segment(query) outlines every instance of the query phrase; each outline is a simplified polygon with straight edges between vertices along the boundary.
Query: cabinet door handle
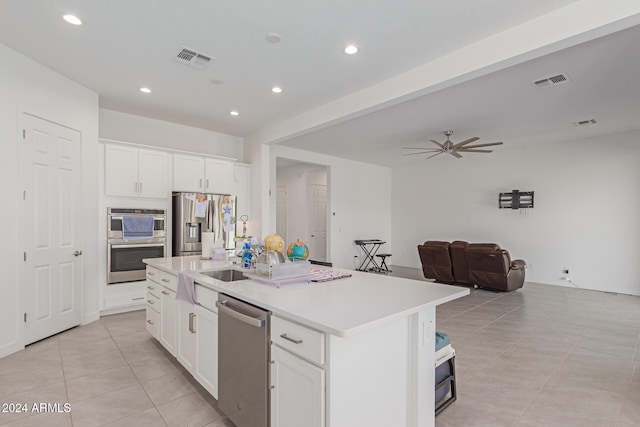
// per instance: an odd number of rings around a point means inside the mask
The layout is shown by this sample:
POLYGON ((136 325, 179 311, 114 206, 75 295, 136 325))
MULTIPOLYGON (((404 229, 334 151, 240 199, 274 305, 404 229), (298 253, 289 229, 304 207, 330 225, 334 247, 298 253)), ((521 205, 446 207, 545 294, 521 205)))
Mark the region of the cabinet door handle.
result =
POLYGON ((154 276, 156 274, 152 272, 147 272, 147 275, 152 276, 154 276))
POLYGON ((147 286, 147 289, 152 290, 156 289, 152 286, 147 286))
POLYGON ((168 283, 171 281, 169 280, 164 278, 160 279, 164 282, 168 283))
POLYGON ((208 190, 209 186, 209 179, 206 179, 206 187, 208 190))
POLYGON ((150 300, 147 300, 148 303, 152 305, 154 304, 154 301, 150 300))
POLYGON ((202 182, 203 183, 201 178, 200 180, 199 178, 199 188, 203 187, 202 186, 202 182))
POLYGON ((294 344, 299 344, 303 343, 303 340, 301 339, 297 339, 289 337, 286 333, 285 334, 281 334, 280 337, 291 342, 296 343, 294 344))
POLYGON ((139 185, 139 192, 142 193, 142 182, 140 182, 139 185))
POLYGON ((155 323, 151 320, 147 320, 147 324, 148 323, 152 325, 155 323))
POLYGON ((195 314, 193 313, 189 313, 189 332, 194 333, 196 333, 196 330, 194 329, 193 322, 194 317, 195 319, 195 314))
POLYGON ((162 294, 166 295, 170 295, 171 294, 167 291, 161 291, 162 294))

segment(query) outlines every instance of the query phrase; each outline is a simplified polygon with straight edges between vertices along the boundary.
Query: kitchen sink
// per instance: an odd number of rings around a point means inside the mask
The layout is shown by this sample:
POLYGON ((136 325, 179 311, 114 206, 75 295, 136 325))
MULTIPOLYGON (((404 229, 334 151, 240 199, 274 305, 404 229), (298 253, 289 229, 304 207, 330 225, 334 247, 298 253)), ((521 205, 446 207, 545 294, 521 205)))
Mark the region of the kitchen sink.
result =
POLYGON ((201 274, 205 275, 224 282, 229 282, 241 280, 247 279, 246 278, 243 273, 239 271, 231 269, 224 270, 220 270, 210 271, 201 272, 201 274))

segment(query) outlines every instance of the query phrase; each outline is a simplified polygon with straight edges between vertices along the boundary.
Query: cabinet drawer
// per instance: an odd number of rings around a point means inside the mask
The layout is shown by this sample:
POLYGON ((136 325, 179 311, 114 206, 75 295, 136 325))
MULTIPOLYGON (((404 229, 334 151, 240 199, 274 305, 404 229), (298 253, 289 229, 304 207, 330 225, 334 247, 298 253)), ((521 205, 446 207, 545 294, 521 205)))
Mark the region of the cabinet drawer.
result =
POLYGON ((159 335, 159 313, 147 306, 146 313, 146 329, 151 335, 157 339, 159 335))
POLYGON ((148 310, 150 308, 155 311, 158 312, 160 311, 160 298, 152 293, 148 291, 146 294, 146 301, 148 310))
POLYGON ((219 312, 218 311, 215 304, 218 299, 218 293, 203 286, 196 283, 195 288, 195 298, 198 303, 204 308, 215 313, 219 312))
POLYGON ((159 298, 160 294, 161 286, 157 283, 156 282, 151 280, 147 280, 146 282, 146 286, 147 294, 151 294, 157 298, 159 298))
POLYGON ((146 269, 146 278, 151 281, 157 282, 158 283, 160 282, 161 274, 162 272, 156 268, 147 266, 146 269))
POLYGON ((177 276, 161 271, 160 272, 160 283, 164 286, 173 291, 177 291, 177 276))
POLYGON ((289 351, 315 363, 322 365, 324 364, 325 349, 325 334, 302 325, 274 316, 271 319, 271 336, 272 342, 289 351))

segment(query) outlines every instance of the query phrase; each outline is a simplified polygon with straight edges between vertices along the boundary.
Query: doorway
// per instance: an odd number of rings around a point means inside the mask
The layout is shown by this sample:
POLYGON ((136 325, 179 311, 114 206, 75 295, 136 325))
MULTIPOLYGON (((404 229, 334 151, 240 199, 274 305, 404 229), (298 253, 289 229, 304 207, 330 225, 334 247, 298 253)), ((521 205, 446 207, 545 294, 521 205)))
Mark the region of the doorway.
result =
POLYGON ((285 241, 287 246, 298 239, 309 247, 310 260, 326 262, 330 259, 327 230, 329 226, 328 205, 329 196, 328 175, 328 167, 324 165, 312 164, 289 159, 276 158, 276 181, 277 185, 276 202, 276 227, 277 231, 283 230, 286 236, 281 234, 285 241))
POLYGON ((24 294, 25 345, 78 325, 81 319, 81 216, 81 157, 80 132, 28 114, 24 114, 25 127, 21 144, 21 181, 24 191, 22 195, 22 246, 24 250, 24 266, 21 278, 24 294))

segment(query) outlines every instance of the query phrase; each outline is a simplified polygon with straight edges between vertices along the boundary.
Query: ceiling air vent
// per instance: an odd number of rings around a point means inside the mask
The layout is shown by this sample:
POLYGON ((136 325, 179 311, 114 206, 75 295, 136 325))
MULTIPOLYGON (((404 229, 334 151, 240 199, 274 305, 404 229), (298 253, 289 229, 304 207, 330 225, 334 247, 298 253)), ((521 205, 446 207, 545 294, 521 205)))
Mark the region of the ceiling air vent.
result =
POLYGON ((556 86, 568 82, 570 79, 566 73, 562 73, 557 75, 538 80, 533 82, 536 87, 543 88, 547 87, 556 86))
POLYGON ((175 60, 180 63, 199 70, 203 70, 215 59, 210 56, 196 51, 188 48, 183 47, 181 51, 176 56, 175 60))
POLYGON ((598 122, 594 119, 587 119, 589 120, 584 120, 572 123, 573 125, 574 126, 578 127, 589 126, 597 123, 598 122))

